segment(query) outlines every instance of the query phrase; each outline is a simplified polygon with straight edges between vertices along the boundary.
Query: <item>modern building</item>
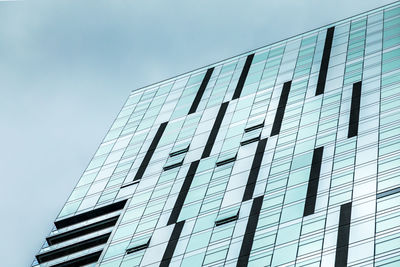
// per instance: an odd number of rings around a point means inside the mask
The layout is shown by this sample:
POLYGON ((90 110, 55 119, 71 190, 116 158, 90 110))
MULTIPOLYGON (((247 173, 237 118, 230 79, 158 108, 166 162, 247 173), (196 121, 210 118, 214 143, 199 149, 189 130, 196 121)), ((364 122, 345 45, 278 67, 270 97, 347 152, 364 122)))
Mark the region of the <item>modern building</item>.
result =
POLYGON ((103 267, 164 266, 400 266, 400 2, 393 4, 293 37, 132 92, 54 223, 55 227, 38 253, 32 266, 99 266, 103 267))

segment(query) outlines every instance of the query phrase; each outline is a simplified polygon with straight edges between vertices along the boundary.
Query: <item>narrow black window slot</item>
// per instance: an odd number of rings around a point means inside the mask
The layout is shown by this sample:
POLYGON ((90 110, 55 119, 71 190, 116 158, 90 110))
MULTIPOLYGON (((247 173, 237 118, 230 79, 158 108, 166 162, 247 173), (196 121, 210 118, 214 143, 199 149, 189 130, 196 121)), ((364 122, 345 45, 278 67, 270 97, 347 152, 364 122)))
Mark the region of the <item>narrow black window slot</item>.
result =
POLYGON ((160 264, 160 267, 168 267, 172 258, 178 242, 180 236, 184 225, 185 221, 181 221, 181 222, 176 223, 173 230, 164 253, 160 264))
POLYGON ((48 244, 51 245, 57 244, 71 239, 91 233, 111 227, 115 225, 119 217, 120 216, 114 216, 114 217, 101 221, 92 224, 76 229, 49 237, 46 238, 48 244))
POLYGON ((359 116, 360 110, 361 87, 361 80, 360 82, 354 83, 353 86, 351 104, 348 133, 348 138, 350 138, 358 135, 359 116))
POLYGON ((188 114, 190 114, 195 113, 197 109, 203 95, 210 79, 214 69, 214 67, 209 69, 208 69, 206 73, 194 99, 188 114))
POLYGON ((64 262, 54 265, 51 266, 54 267, 70 267, 83 266, 88 264, 97 262, 99 259, 102 252, 102 250, 80 257, 64 262))
POLYGON ((57 249, 37 255, 36 256, 38 263, 48 262, 49 261, 68 255, 72 254, 76 252, 91 248, 102 244, 106 243, 111 233, 107 233, 102 235, 70 245, 57 249))
POLYGON ((391 189, 377 194, 377 199, 378 199, 392 195, 400 192, 400 187, 396 187, 398 188, 391 189))
POLYGON ((256 183, 258 176, 264 153, 266 146, 267 140, 266 138, 259 141, 256 149, 256 153, 254 157, 249 175, 245 189, 244 195, 242 201, 246 201, 252 199, 255 188, 256 183))
POLYGON ((246 133, 254 130, 259 129, 264 127, 264 121, 263 123, 247 128, 244 130, 246 133))
POLYGON ((282 122, 284 115, 285 110, 288 99, 289 91, 290 93, 291 83, 293 81, 289 81, 284 83, 278 106, 272 128, 271 135, 272 136, 279 134, 281 128, 282 122))
POLYGON ((137 246, 130 248, 126 250, 126 254, 130 254, 141 250, 146 249, 149 245, 149 240, 147 243, 137 246))
POLYGON ((215 121, 207 141, 201 157, 202 159, 207 157, 210 155, 212 148, 214 144, 221 125, 227 109, 229 102, 224 102, 221 106, 219 110, 215 121))
POLYGON ((57 221, 54 223, 57 229, 63 228, 68 226, 82 222, 91 219, 110 213, 123 209, 127 200, 124 200, 105 206, 86 212, 70 217, 57 221))
POLYGON ((347 266, 349 239, 350 230, 351 216, 352 203, 351 202, 341 205, 340 210, 338 232, 336 249, 335 262, 335 267, 340 267, 347 266))
POLYGON ((313 214, 314 214, 316 202, 318 188, 320 175, 321 165, 323 153, 323 147, 321 147, 314 149, 314 150, 311 167, 307 191, 307 195, 304 210, 303 216, 307 216, 313 214))
POLYGON ((140 180, 135 180, 137 181, 133 181, 128 183, 121 186, 121 188, 123 188, 131 186, 140 182, 140 180))
POLYGON ((239 144, 242 146, 255 142, 256 142, 260 140, 260 136, 257 136, 257 137, 244 141, 243 141, 239 144))
POLYGON ((236 87, 234 93, 232 100, 239 98, 240 96, 248 74, 252 61, 254 57, 254 53, 247 56, 245 63, 240 76, 236 87))
POLYGON ((198 161, 192 162, 190 166, 180 191, 178 195, 177 199, 173 208, 167 224, 168 225, 170 225, 176 223, 178 219, 180 212, 182 208, 187 195, 195 174, 198 166, 199 164, 199 159, 198 161))
POLYGON ((237 214, 233 216, 231 216, 227 218, 222 219, 215 222, 215 226, 219 226, 225 224, 235 221, 238 219, 238 214, 237 214))
POLYGON ((183 159, 182 161, 168 166, 163 167, 164 172, 165 171, 173 169, 177 167, 180 167, 183 163, 183 159))
POLYGON ((170 153, 169 156, 172 157, 185 153, 189 150, 189 146, 186 147, 186 148, 170 153))
POLYGON ((147 152, 142 162, 137 171, 136 176, 135 174, 134 180, 140 180, 142 177, 146 169, 157 146, 168 123, 169 122, 163 122, 159 127, 154 138, 153 139, 147 152))
POLYGON ((236 159, 236 155, 235 157, 229 158, 216 163, 217 168, 218 167, 221 166, 234 162, 236 159))
POLYGON ((331 27, 327 29, 327 31, 321 63, 319 74, 316 91, 316 95, 319 95, 324 93, 328 68, 329 64, 331 51, 334 32, 335 27, 331 27))
POLYGON ((248 264, 250 254, 253 243, 254 237, 258 222, 259 216, 262 206, 263 200, 263 196, 259 196, 254 199, 252 205, 249 216, 245 231, 245 233, 240 251, 238 260, 237 265, 237 267, 241 267, 249 265, 248 264))

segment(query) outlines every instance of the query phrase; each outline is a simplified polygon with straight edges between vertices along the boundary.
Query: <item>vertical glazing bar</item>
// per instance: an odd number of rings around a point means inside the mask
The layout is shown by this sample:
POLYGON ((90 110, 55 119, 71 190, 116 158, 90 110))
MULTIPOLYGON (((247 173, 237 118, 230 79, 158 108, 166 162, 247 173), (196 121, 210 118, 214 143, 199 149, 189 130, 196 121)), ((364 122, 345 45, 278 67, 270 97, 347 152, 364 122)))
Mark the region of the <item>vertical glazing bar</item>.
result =
POLYGON ((205 158, 209 156, 211 152, 212 148, 214 144, 220 127, 223 119, 225 115, 229 102, 226 102, 222 104, 219 110, 215 121, 213 126, 206 144, 201 158, 205 158))
POLYGON ((289 93, 290 91, 292 81, 289 81, 284 83, 282 91, 279 102, 274 121, 271 133, 271 137, 272 136, 279 134, 281 127, 287 102, 289 93))
POLYGON ((165 267, 169 266, 171 259, 173 256, 176 247, 183 228, 185 221, 181 221, 181 222, 176 223, 173 230, 165 251, 160 264, 160 267, 165 267))
POLYGON ((263 196, 259 196, 253 200, 252 206, 250 212, 250 213, 243 240, 237 264, 236 266, 239 267, 246 267, 248 264, 250 254, 253 243, 254 237, 258 222, 259 216, 263 201, 263 196))
POLYGON ((202 97, 210 79, 212 74, 214 70, 214 66, 213 68, 208 69, 205 75, 198 91, 192 104, 188 114, 192 114, 192 113, 196 112, 197 109, 202 97))
POLYGON ((165 122, 160 125, 154 138, 153 139, 151 144, 139 168, 134 178, 134 181, 139 180, 141 179, 148 165, 155 150, 164 131, 168 123, 169 122, 165 122))
POLYGON ((181 210, 192 182, 198 166, 199 165, 199 161, 194 161, 196 162, 192 162, 190 166, 187 174, 178 196, 168 221, 168 225, 170 225, 176 223, 178 219, 181 210))
POLYGON ((359 118, 360 108, 361 88, 361 80, 360 82, 354 83, 353 86, 350 115, 349 122, 348 134, 348 138, 350 138, 358 135, 358 130, 359 118))
POLYGON ((338 232, 336 250, 335 267, 343 267, 347 266, 348 250, 349 240, 350 228, 351 216, 352 202, 341 205, 340 212, 338 232))
POLYGON ((256 153, 254 157, 249 175, 244 194, 243 199, 243 201, 246 201, 252 198, 260 168, 265 149, 267 141, 267 139, 263 139, 259 141, 256 149, 256 153))
POLYGON ((246 79, 251 65, 252 61, 254 57, 254 54, 250 54, 252 55, 248 55, 245 63, 238 81, 238 83, 235 89, 234 94, 232 100, 239 98, 241 93, 246 79))
POLYGON ((323 153, 323 147, 321 147, 314 149, 314 150, 312 162, 310 173, 308 186, 307 191, 307 195, 304 210, 304 216, 308 216, 309 215, 314 214, 317 195, 319 181, 320 175, 321 165, 323 153))
POLYGON ((318 80, 316 92, 316 96, 324 93, 325 86, 330 57, 334 32, 335 27, 331 27, 327 29, 327 31, 323 53, 318 80))

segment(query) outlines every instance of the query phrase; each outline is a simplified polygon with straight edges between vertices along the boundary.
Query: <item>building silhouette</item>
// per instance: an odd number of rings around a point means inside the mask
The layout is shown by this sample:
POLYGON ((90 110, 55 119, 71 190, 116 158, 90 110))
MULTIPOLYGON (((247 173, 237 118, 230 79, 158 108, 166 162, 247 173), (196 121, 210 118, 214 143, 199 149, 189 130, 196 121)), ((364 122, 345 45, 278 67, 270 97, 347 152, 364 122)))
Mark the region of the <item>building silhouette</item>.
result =
POLYGON ((185 266, 400 266, 400 8, 400 3, 395 3, 311 31, 137 90, 132 92, 54 223, 54 227, 31 266, 185 266))

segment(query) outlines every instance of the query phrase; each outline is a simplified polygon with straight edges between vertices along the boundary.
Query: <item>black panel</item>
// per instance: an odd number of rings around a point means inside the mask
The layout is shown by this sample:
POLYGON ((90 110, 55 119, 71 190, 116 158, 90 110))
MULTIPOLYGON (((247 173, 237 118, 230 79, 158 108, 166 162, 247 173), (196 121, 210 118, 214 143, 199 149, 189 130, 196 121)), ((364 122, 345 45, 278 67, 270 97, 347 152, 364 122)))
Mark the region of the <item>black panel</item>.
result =
POLYGON ((256 142, 260 140, 260 136, 256 137, 251 139, 249 139, 245 141, 240 142, 240 145, 243 146, 251 143, 256 142))
POLYGON ((198 106, 200 102, 205 90, 213 72, 214 68, 215 67, 208 69, 205 75, 198 91, 193 102, 188 114, 192 114, 192 113, 196 112, 198 106))
POLYGON ((281 127, 282 121, 284 116, 284 112, 285 110, 292 81, 289 81, 284 83, 282 91, 279 102, 274 121, 271 133, 271 137, 272 136, 279 134, 281 127))
POLYGON ((359 118, 360 108, 361 88, 361 80, 360 82, 354 83, 353 86, 352 96, 351 105, 350 115, 348 133, 348 138, 350 138, 358 135, 358 130, 359 118))
POLYGON ((230 158, 217 162, 216 161, 216 165, 217 167, 221 166, 234 162, 236 160, 236 156, 231 158, 230 158))
POLYGON ((91 233, 114 226, 118 220, 119 216, 116 216, 102 221, 87 225, 80 228, 76 229, 63 233, 49 237, 46 238, 48 244, 51 245, 57 244, 71 239, 91 233))
POLYGON ((203 152, 201 158, 205 158, 209 156, 211 152, 212 148, 214 144, 220 127, 223 119, 225 115, 229 102, 226 102, 222 104, 219 110, 215 121, 209 136, 203 152))
POLYGON ((335 267, 343 267, 347 266, 348 251, 349 239, 350 228, 351 216, 352 202, 341 205, 340 212, 338 232, 336 250, 335 267))
POLYGON ((377 197, 378 199, 381 198, 392 195, 393 194, 399 193, 400 191, 400 187, 396 187, 398 188, 391 189, 380 193, 376 195, 378 196, 377 197))
POLYGON ((109 233, 99 236, 83 241, 67 246, 37 255, 36 256, 38 262, 41 263, 49 261, 80 251, 94 247, 98 245, 106 243, 111 233, 109 233))
POLYGON ((58 229, 62 228, 78 223, 104 215, 113 212, 123 209, 127 200, 123 200, 118 202, 105 206, 99 208, 83 213, 70 217, 57 221, 54 223, 57 228, 58 229))
POLYGON ((304 216, 308 216, 309 215, 314 214, 317 195, 319 181, 320 175, 321 165, 323 153, 323 147, 321 147, 314 149, 314 150, 311 167, 309 178, 306 201, 304 209, 304 216))
POLYGON ((194 161, 196 162, 192 162, 190 166, 187 174, 178 196, 168 221, 168 225, 170 225, 176 223, 183 205, 189 189, 193 180, 193 178, 196 172, 197 168, 199 164, 199 161, 194 161))
POLYGON ((183 164, 183 159, 182 161, 168 166, 163 167, 163 170, 166 171, 174 168, 179 167, 183 164))
POLYGON ((257 125, 247 128, 243 131, 248 132, 249 132, 257 129, 265 127, 264 126, 264 122, 262 123, 257 125))
POLYGON ((134 178, 134 181, 139 180, 141 179, 148 165, 162 135, 168 123, 169 122, 165 122, 160 125, 154 138, 153 139, 151 144, 139 168, 134 178))
POLYGON ((126 250, 126 254, 130 254, 141 250, 145 249, 149 246, 149 242, 146 243, 135 247, 130 248, 126 250))
POLYGON ((253 201, 251 209, 250 214, 243 239, 243 242, 241 247, 239 256, 237 264, 237 267, 244 267, 248 265, 249 256, 250 254, 256 229, 257 227, 259 216, 263 201, 263 196, 256 197, 253 201))
POLYGON ((324 48, 320 69, 317 86, 316 92, 316 96, 324 93, 325 86, 330 57, 331 51, 334 32, 335 27, 331 27, 327 29, 327 31, 324 48))
POLYGON ((137 181, 132 181, 128 183, 121 186, 121 188, 123 188, 131 186, 140 182, 140 180, 135 180, 137 181))
POLYGON ((267 141, 266 137, 265 139, 260 140, 258 144, 256 149, 256 153, 254 157, 249 175, 244 194, 243 199, 243 201, 246 201, 252 199, 256 183, 260 168, 265 149, 267 141))
POLYGON ((53 267, 73 267, 86 265, 88 264, 97 262, 102 252, 103 251, 98 251, 93 253, 92 253, 75 259, 61 263, 54 265, 50 266, 53 267))
POLYGON ((176 223, 173 230, 167 246, 161 261, 160 266, 161 267, 165 267, 169 266, 170 262, 176 247, 181 233, 184 225, 185 221, 181 221, 181 222, 176 223))
POLYGON ((221 220, 216 221, 215 224, 217 226, 218 226, 232 222, 232 221, 236 221, 238 218, 238 214, 235 215, 221 220))
POLYGON ((185 153, 189 150, 189 146, 186 147, 186 148, 170 153, 169 156, 172 157, 185 153))
POLYGON ((252 61, 254 57, 254 54, 252 54, 247 56, 246 61, 243 68, 235 90, 234 93, 232 100, 239 98, 241 94, 243 87, 249 71, 252 61))

